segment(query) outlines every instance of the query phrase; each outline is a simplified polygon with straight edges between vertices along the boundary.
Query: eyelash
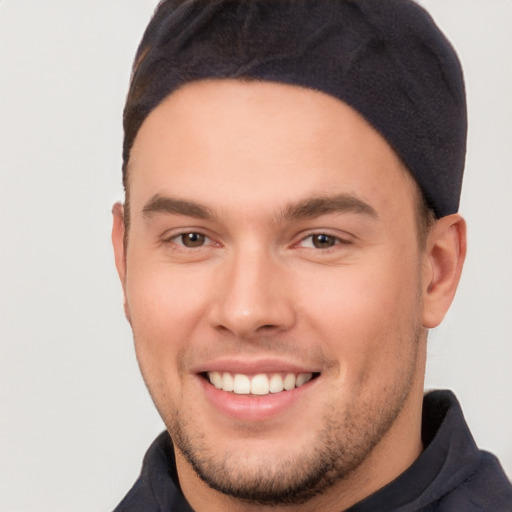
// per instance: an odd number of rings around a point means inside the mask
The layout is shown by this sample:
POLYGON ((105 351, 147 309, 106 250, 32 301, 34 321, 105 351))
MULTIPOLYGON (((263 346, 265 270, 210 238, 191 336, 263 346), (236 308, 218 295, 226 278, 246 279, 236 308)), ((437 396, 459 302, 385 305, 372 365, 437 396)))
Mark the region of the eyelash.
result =
POLYGON ((311 245, 306 248, 321 250, 322 251, 326 251, 336 246, 341 245, 347 245, 351 243, 351 242, 338 236, 334 235, 324 232, 316 232, 308 235, 300 240, 296 245, 299 246, 308 240, 311 240, 311 245), (324 237, 333 243, 326 247, 319 247, 315 246, 315 237, 317 240, 321 237, 324 237))
MULTIPOLYGON (((212 239, 203 233, 196 231, 185 231, 163 239, 163 243, 172 245, 179 250, 189 250, 200 249, 212 245, 216 245, 212 239), (184 237, 188 237, 186 236, 193 237, 191 236, 199 237, 200 245, 187 245, 184 242, 184 237)), ((301 247, 309 249, 315 249, 321 251, 327 251, 338 245, 348 245, 352 242, 348 240, 325 232, 314 232, 302 238, 295 244, 291 247, 301 247), (323 237, 325 241, 332 244, 325 247, 319 247, 315 245, 315 237, 321 244, 321 237, 323 237), (312 240, 309 246, 302 245, 308 240, 312 240)), ((195 240, 191 240, 193 244, 195 240)))
POLYGON ((176 246, 182 250, 194 249, 199 248, 203 248, 206 246, 213 244, 213 240, 205 234, 198 231, 186 231, 164 238, 162 243, 176 246), (188 246, 183 243, 184 237, 189 236, 193 236, 202 237, 204 242, 210 242, 208 243, 202 243, 201 245, 193 246, 188 246))

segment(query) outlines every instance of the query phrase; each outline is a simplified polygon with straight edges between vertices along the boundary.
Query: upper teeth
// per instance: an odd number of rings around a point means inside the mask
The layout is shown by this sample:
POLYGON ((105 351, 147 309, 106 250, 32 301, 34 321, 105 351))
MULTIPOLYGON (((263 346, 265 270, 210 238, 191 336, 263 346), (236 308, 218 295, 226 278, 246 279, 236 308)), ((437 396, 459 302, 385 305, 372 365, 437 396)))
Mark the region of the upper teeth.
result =
POLYGON ((312 373, 300 373, 298 374, 290 373, 282 375, 277 373, 269 375, 265 374, 258 374, 251 377, 244 374, 232 374, 228 372, 220 372, 215 371, 207 373, 210 382, 218 389, 229 391, 239 394, 267 395, 269 393, 277 393, 286 390, 291 390, 304 384, 312 379, 312 373))

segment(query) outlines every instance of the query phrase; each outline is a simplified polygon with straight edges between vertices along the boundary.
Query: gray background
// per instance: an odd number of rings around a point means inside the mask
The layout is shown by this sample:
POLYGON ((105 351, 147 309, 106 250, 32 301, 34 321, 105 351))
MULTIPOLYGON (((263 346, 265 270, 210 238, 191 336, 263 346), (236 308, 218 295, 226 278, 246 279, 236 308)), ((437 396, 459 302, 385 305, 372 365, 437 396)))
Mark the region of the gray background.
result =
MULTIPOLYGON (((111 204, 122 197, 120 184, 121 114, 132 57, 156 0, 0 0, 0 465, 0 509, 4 511, 106 511, 112 509, 136 478, 145 448, 163 428, 140 378, 132 347, 131 334, 122 314, 121 290, 115 273, 109 237, 111 204)), ((423 2, 456 46, 465 68, 469 102, 470 126, 468 159, 461 210, 469 223, 469 253, 458 295, 445 323, 430 335, 427 387, 453 388, 458 394, 477 443, 499 455, 508 474, 512 476, 512 269, 512 35, 512 2, 508 0, 432 0, 423 2)))

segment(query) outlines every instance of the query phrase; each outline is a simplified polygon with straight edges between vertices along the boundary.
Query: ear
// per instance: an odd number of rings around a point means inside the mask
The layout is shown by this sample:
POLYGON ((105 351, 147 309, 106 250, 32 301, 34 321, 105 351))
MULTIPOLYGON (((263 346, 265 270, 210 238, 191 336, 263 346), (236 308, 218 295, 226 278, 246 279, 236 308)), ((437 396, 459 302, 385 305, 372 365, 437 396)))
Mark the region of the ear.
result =
POLYGON ((113 250, 114 248, 115 263, 119 277, 124 289, 124 285, 126 276, 126 259, 124 239, 125 234, 124 215, 124 208, 122 204, 118 202, 113 205, 112 211, 113 217, 112 236, 113 250))
POLYGON ((126 252, 125 235, 124 212, 124 206, 120 203, 116 203, 112 208, 112 244, 114 247, 114 255, 116 263, 117 272, 123 288, 124 313, 129 323, 131 324, 130 310, 126 298, 126 252))
POLYGON ((127 320, 131 323, 129 310, 126 295, 126 274, 127 270, 126 263, 125 227, 124 216, 124 206, 120 203, 115 203, 112 209, 113 218, 112 235, 112 240, 114 251, 116 268, 123 288, 124 302, 124 309, 127 320))
POLYGON ((425 263, 423 271, 423 325, 427 328, 435 328, 441 323, 453 300, 460 278, 466 253, 466 222, 458 213, 440 218, 431 230, 428 236, 425 254, 425 263))

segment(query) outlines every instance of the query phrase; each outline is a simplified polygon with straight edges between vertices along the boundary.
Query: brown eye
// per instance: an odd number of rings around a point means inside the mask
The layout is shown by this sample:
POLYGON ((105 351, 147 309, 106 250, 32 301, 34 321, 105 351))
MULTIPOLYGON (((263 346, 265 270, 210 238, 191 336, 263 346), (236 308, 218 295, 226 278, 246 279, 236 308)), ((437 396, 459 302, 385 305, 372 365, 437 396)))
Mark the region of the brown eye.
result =
POLYGON ((189 248, 200 247, 205 244, 206 236, 202 234, 198 233, 184 233, 178 237, 182 245, 189 248))
POLYGON ((312 243, 315 248, 322 249, 329 248, 335 245, 337 240, 336 237, 325 234, 316 234, 311 236, 312 243))

